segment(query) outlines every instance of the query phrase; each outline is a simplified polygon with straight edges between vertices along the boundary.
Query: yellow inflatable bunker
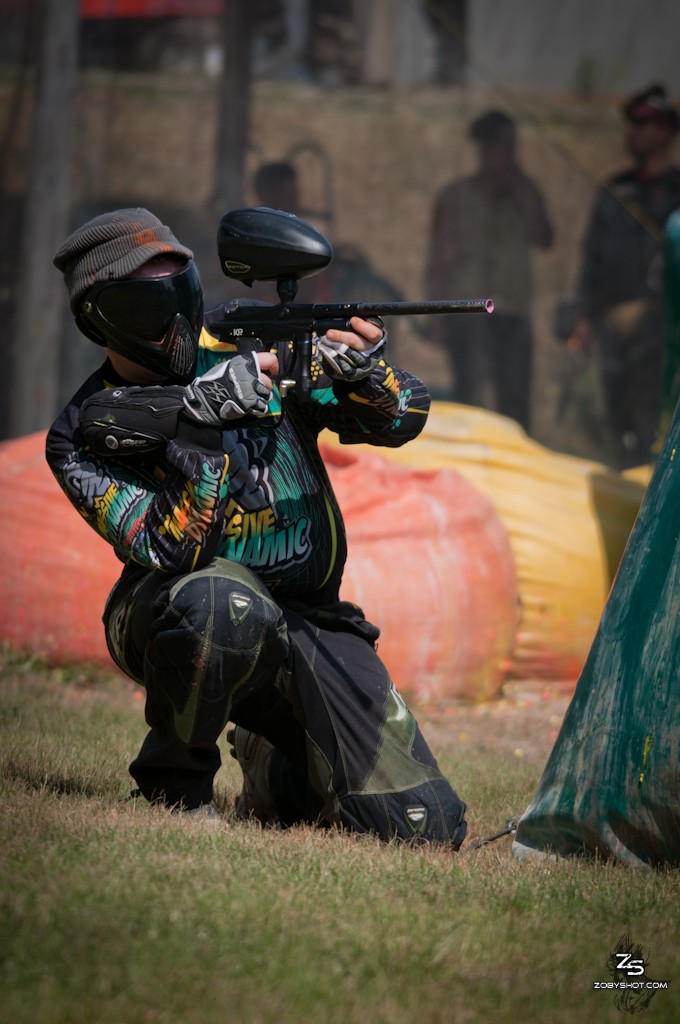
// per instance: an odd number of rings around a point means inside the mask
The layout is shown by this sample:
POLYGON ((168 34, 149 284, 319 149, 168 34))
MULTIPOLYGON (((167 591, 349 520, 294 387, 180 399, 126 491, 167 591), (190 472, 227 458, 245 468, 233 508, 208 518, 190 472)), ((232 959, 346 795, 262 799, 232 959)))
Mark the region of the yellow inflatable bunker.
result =
MULTIPOLYGON (((591 461, 555 453, 532 441, 514 421, 480 409, 450 403, 434 402, 422 436, 400 449, 379 449, 381 458, 420 469, 452 467, 488 498, 506 528, 514 555, 521 608, 508 675, 518 678, 534 678, 559 681, 576 680, 594 637, 603 608, 645 490, 646 473, 623 475, 591 461)), ((320 440, 330 447, 338 444, 336 437, 325 432, 320 440)))

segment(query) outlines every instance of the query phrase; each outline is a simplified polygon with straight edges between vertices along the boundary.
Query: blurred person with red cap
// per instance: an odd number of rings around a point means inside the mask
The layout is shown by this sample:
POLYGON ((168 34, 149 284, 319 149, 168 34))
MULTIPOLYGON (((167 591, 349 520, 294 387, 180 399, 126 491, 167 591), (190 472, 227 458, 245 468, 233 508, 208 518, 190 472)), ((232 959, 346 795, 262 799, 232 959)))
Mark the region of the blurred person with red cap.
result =
POLYGON ((680 118, 664 87, 656 83, 630 97, 622 107, 625 146, 633 164, 610 179, 598 191, 584 238, 582 260, 577 292, 576 336, 585 348, 597 350, 605 409, 613 446, 612 456, 621 469, 648 461, 655 437, 659 413, 663 334, 661 246, 665 221, 680 205, 680 169, 672 163, 671 149, 680 124, 680 118))

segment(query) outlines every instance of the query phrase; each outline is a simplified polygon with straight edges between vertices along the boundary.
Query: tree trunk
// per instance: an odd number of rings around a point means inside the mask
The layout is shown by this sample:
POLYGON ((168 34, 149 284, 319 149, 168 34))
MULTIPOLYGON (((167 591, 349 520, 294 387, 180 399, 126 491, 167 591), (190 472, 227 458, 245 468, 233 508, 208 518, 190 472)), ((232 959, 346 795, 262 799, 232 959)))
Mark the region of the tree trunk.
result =
POLYGON ((252 0, 225 0, 222 22, 222 31, 224 66, 220 82, 216 152, 215 183, 213 197, 214 206, 220 213, 232 208, 237 208, 243 204, 245 158, 248 142, 250 103, 250 61, 253 9, 252 0))
POLYGON ((394 81, 398 31, 398 18, 400 14, 400 5, 395 5, 393 0, 376 0, 361 11, 366 17, 363 58, 363 81, 366 85, 374 87, 389 87, 394 81))
POLYGON ((52 256, 66 236, 69 220, 70 138, 72 103, 77 71, 79 8, 78 0, 42 0, 41 45, 36 80, 29 173, 19 257, 20 261, 13 342, 12 377, 9 398, 9 437, 17 437, 45 428, 54 418, 59 390, 60 341, 64 299, 63 280, 52 264, 52 256))

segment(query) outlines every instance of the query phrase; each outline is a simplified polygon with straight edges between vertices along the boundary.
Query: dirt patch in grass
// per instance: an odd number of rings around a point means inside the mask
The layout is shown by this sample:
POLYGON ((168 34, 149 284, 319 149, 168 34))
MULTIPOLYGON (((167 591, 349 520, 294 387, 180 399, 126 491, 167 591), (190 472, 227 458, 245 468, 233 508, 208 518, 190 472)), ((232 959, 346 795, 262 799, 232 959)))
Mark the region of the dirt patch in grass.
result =
POLYGON ((500 697, 482 704, 456 703, 444 707, 415 709, 416 715, 431 746, 441 749, 455 748, 459 754, 466 750, 481 749, 509 753, 518 759, 534 765, 542 765, 550 752, 557 736, 573 692, 574 682, 553 684, 534 681, 519 681, 506 684, 500 697))

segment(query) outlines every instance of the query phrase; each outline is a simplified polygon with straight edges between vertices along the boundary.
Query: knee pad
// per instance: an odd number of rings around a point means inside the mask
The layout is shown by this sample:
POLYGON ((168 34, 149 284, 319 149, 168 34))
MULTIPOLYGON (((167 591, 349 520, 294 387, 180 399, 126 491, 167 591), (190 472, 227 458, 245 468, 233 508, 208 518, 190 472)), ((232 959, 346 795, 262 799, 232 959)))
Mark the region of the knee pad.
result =
POLYGON ((288 641, 286 625, 279 608, 253 574, 234 563, 218 559, 208 567, 178 579, 167 591, 167 602, 154 623, 146 660, 154 671, 185 692, 182 700, 186 699, 186 687, 200 687, 200 700, 223 703, 226 696, 229 705, 275 680, 288 654, 288 641))

